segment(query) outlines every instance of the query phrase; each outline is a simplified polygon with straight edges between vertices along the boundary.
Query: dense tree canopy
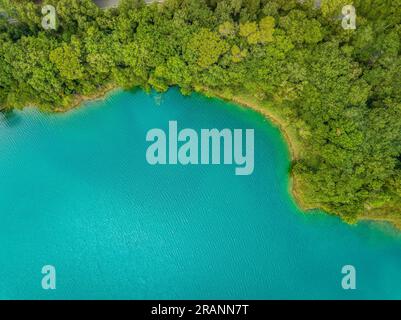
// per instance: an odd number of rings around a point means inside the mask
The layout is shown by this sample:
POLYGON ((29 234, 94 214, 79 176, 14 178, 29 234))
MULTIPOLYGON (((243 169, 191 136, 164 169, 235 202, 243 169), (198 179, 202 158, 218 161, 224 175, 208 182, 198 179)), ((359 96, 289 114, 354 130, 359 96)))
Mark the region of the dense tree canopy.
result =
POLYGON ((0 108, 7 110, 32 104, 49 111, 68 108, 77 95, 90 95, 107 86, 116 85, 128 88, 139 86, 164 91, 171 86, 179 86, 185 94, 203 89, 228 96, 241 96, 276 112, 289 126, 292 136, 300 147, 293 161, 292 170, 300 201, 308 208, 321 208, 353 222, 360 216, 401 222, 401 0, 322 0, 318 7, 315 0, 167 0, 162 4, 145 5, 141 0, 123 0, 117 9, 101 10, 89 0, 62 0, 42 1, 56 6, 58 21, 58 30, 44 30, 41 26, 41 8, 30 1, 0 0, 1 5, 9 15, 17 18, 19 23, 10 23, 6 17, 0 16, 0 108), (341 26, 341 8, 351 2, 357 9, 357 29, 345 31, 341 26))

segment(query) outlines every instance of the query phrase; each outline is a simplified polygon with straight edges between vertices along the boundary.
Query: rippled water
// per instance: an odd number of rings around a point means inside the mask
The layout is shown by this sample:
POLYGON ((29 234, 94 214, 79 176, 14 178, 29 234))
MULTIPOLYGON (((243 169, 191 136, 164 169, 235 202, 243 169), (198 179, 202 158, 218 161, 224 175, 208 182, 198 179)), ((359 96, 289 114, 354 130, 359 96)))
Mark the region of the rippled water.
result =
POLYGON ((184 97, 174 89, 163 95, 134 92, 115 92, 104 101, 88 103, 83 107, 63 115, 44 115, 30 108, 0 120, 0 298, 59 299, 105 298, 136 299, 184 299, 351 298, 401 298, 401 237, 389 227, 371 223, 349 226, 335 218, 319 213, 306 215, 298 210, 288 192, 289 158, 287 148, 278 130, 257 113, 216 100, 209 99, 196 95, 184 97), (235 176, 233 166, 150 166, 146 161, 146 132, 154 127, 167 129, 169 120, 177 120, 180 128, 251 128, 255 129, 255 170, 252 176, 235 176), (57 290, 44 291, 41 287, 41 267, 48 264, 55 265, 57 272, 57 290), (357 290, 347 291, 341 288, 341 267, 348 264, 354 265, 357 271, 357 290))

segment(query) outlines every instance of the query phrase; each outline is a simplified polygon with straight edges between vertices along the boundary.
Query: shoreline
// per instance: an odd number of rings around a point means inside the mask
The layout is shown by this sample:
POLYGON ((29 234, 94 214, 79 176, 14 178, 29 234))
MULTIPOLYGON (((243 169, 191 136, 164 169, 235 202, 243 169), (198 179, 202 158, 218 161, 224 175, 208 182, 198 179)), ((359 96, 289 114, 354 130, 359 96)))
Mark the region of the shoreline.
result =
POLYGON ((105 100, 108 94, 112 93, 114 91, 119 89, 117 85, 111 84, 109 84, 99 89, 101 90, 89 96, 79 95, 75 96, 71 103, 68 107, 64 108, 59 107, 54 109, 55 114, 56 113, 65 113, 78 108, 81 107, 82 104, 86 102, 99 101, 105 100))

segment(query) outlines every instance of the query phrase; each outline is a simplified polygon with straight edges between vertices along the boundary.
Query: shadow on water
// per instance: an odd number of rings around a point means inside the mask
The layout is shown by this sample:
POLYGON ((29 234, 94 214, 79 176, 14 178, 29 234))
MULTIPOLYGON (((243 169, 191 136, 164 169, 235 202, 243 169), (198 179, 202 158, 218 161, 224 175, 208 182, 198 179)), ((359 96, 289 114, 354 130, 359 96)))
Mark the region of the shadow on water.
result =
POLYGON ((0 114, 0 123, 5 126, 10 128, 15 127, 19 125, 22 119, 21 118, 18 114, 13 111, 1 111, 0 114))

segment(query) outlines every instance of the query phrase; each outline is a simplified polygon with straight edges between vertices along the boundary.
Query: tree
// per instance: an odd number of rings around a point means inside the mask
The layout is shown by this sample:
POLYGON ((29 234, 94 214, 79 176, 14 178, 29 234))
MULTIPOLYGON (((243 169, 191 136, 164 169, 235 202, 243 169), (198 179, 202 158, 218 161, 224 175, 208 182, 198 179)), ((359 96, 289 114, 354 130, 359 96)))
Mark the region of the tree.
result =
POLYGON ((50 61, 55 64, 62 78, 66 80, 78 80, 83 78, 84 74, 84 70, 82 66, 81 59, 81 54, 80 43, 77 38, 73 37, 70 44, 64 43, 59 47, 51 51, 49 55, 50 61))
POLYGON ((219 37, 217 33, 211 31, 204 28, 195 34, 188 44, 185 55, 187 59, 187 61, 191 62, 196 61, 197 65, 201 68, 207 68, 214 64, 218 62, 219 58, 228 51, 229 47, 225 41, 219 37))

